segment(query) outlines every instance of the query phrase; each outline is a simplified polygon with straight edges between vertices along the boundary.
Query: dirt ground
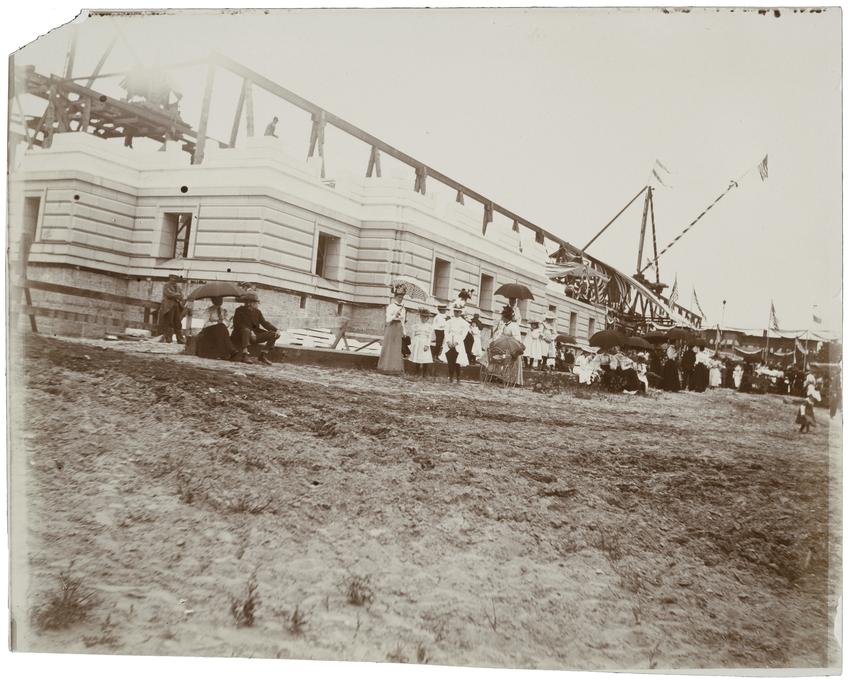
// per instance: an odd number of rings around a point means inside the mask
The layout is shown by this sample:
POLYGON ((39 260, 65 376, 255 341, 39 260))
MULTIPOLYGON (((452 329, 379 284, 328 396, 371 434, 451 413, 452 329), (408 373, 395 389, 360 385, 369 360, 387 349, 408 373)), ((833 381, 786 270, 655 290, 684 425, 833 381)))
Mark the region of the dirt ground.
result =
POLYGON ((13 453, 25 471, 12 488, 26 488, 26 576, 19 587, 30 613, 43 608, 61 573, 70 569, 97 603, 86 619, 66 629, 36 631, 27 616, 16 616, 18 649, 41 651, 302 658, 571 669, 655 669, 836 666, 839 657, 832 620, 840 591, 840 418, 818 409, 813 434, 797 434, 793 407, 778 396, 752 396, 724 390, 639 397, 605 394, 582 388, 550 396, 521 389, 411 381, 371 373, 286 364, 260 368, 180 356, 175 346, 152 352, 132 352, 133 344, 84 343, 32 336, 23 355, 26 385, 12 400, 27 414, 19 435, 27 449, 13 453), (238 627, 230 608, 255 574, 259 603, 253 627, 238 627), (350 604, 347 592, 357 577, 366 597, 362 605, 350 604), (292 626, 296 606, 307 622, 292 626))

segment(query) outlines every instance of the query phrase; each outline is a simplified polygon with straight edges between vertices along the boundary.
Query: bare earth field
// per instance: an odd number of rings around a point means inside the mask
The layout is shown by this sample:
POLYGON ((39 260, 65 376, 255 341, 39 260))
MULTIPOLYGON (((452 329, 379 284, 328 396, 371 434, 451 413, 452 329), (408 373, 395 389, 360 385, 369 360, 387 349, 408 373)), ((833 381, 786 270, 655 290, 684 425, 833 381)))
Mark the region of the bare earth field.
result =
POLYGON ((832 621, 840 590, 840 418, 817 409, 818 425, 810 435, 797 434, 793 407, 778 396, 753 396, 724 391, 630 397, 579 389, 553 396, 470 383, 457 387, 384 377, 379 374, 284 364, 262 369, 171 354, 128 352, 133 344, 93 345, 32 336, 22 359, 27 387, 12 398, 27 414, 18 436, 27 446, 13 455, 26 474, 11 486, 24 489, 26 534, 25 578, 19 588, 29 613, 43 613, 63 571, 78 579, 95 604, 80 621, 64 629, 35 630, 29 616, 17 616, 17 647, 21 650, 401 661, 462 665, 587 669, 655 669, 836 666, 839 659, 832 621), (253 626, 238 627, 230 604, 242 609, 252 573, 258 602, 253 626), (291 621, 296 606, 306 621, 291 621))

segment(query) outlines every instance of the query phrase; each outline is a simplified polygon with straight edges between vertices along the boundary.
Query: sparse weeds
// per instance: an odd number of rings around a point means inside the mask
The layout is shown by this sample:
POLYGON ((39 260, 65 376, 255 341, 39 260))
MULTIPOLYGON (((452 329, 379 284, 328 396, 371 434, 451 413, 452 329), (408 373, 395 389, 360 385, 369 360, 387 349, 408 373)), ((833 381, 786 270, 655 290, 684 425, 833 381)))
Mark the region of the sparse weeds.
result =
POLYGON ((228 502, 226 506, 227 512, 234 514, 241 514, 245 513, 254 515, 262 513, 268 509, 272 501, 271 497, 262 498, 244 493, 228 502))
POLYGON ((343 589, 348 603, 352 605, 359 606, 371 605, 374 598, 374 594, 371 585, 371 577, 368 575, 352 575, 343 582, 343 589))
POLYGON ((287 615, 287 628, 290 634, 295 635, 302 635, 308 622, 308 615, 304 612, 296 605, 295 610, 287 615))
POLYGON ((417 663, 422 664, 427 664, 430 662, 430 658, 425 647, 422 643, 418 643, 416 651, 416 655, 417 663))
POLYGON ((597 536, 594 546, 600 550, 608 559, 612 563, 622 559, 623 555, 622 545, 619 534, 609 531, 600 531, 597 536))
POLYGON ((33 624, 38 631, 42 631, 63 629, 86 620, 98 602, 93 593, 83 590, 82 579, 71 576, 71 566, 69 570, 59 573, 59 587, 47 594, 43 605, 34 609, 32 613, 33 624))
POLYGON ((648 662, 648 669, 656 669, 657 665, 658 665, 657 661, 658 653, 659 655, 660 639, 654 646, 651 650, 649 655, 648 662))
POLYGON ((120 642, 113 632, 116 625, 111 622, 111 615, 108 615, 100 627, 100 634, 83 636, 82 639, 86 647, 104 646, 113 648, 119 645, 120 642))
POLYGON ((488 612, 485 608, 485 616, 492 630, 496 633, 498 626, 498 620, 495 605, 495 601, 491 599, 491 605, 492 611, 488 612))
POLYGON ((392 652, 388 653, 386 657, 388 661, 398 663, 407 663, 408 660, 403 651, 401 644, 397 643, 396 647, 392 652))
POLYGON ((250 627, 254 625, 256 617, 256 613, 260 605, 256 572, 254 572, 251 576, 241 596, 237 598, 233 598, 230 607, 230 611, 236 623, 237 627, 250 627))
POLYGON ((333 437, 337 435, 339 431, 337 424, 332 420, 319 420, 313 425, 312 430, 316 436, 325 437, 333 437))

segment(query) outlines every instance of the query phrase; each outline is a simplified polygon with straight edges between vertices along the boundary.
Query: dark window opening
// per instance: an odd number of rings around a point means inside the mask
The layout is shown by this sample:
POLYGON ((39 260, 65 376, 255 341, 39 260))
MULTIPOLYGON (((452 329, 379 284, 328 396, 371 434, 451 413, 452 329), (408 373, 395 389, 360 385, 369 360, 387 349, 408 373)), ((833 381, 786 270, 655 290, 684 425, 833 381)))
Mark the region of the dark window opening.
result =
POLYGON ((169 212, 163 214, 163 231, 161 245, 160 256, 169 259, 184 258, 188 257, 192 220, 192 214, 188 212, 169 212))
POLYGON ((317 244, 315 272, 320 277, 331 280, 339 280, 340 276, 341 256, 341 241, 339 237, 326 233, 320 232, 317 244))
POLYGON ((495 281, 493 276, 485 274, 481 274, 479 289, 479 308, 488 311, 492 311, 493 307, 494 289, 495 281))
POLYGON ((435 258, 432 292, 432 296, 443 299, 448 299, 450 290, 451 262, 439 258, 435 258))

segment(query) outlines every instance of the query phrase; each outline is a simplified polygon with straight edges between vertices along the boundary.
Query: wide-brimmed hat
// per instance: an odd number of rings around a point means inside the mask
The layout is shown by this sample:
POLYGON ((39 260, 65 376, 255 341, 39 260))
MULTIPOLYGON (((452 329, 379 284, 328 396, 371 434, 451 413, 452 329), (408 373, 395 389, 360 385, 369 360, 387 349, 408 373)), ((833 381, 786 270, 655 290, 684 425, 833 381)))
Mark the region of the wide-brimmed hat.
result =
POLYGON ((442 303, 436 305, 437 310, 446 310, 448 306, 446 304, 442 304, 442 303))
POLYGON ((237 301, 245 303, 248 302, 259 302, 259 299, 256 293, 251 292, 247 292, 237 298, 237 301))
POLYGON ((549 314, 544 319, 548 321, 549 320, 554 320, 556 319, 555 315, 549 314))
POLYGON ((176 274, 169 274, 168 277, 169 280, 181 280, 181 276, 176 274))
POLYGON ((433 313, 429 308, 425 307, 420 307, 417 312, 421 315, 433 316, 433 313))

